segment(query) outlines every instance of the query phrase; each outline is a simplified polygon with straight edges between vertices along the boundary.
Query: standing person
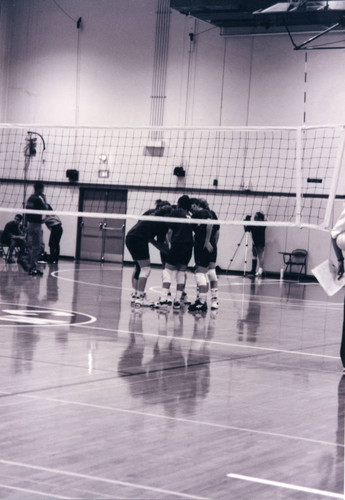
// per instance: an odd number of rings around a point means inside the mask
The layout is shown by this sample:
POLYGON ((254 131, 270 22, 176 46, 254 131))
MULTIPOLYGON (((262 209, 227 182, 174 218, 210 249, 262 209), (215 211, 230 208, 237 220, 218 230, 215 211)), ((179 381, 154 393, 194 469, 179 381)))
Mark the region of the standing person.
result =
MULTIPOLYGON (((264 260, 265 240, 265 236, 266 226, 246 226, 245 231, 251 232, 253 245, 252 246, 253 259, 252 260, 252 270, 247 274, 251 275, 261 277, 264 271, 264 260), (259 264, 258 271, 256 271, 257 267, 257 264, 259 264)), ((255 213, 254 220, 256 221, 264 221, 265 219, 263 212, 259 211, 255 213)))
MULTIPOLYGON (((153 302, 148 301, 145 292, 147 281, 151 271, 150 263, 149 244, 151 242, 155 243, 155 239, 162 231, 166 230, 166 222, 140 220, 128 231, 126 238, 126 245, 135 263, 135 268, 132 277, 132 284, 133 288, 132 299, 136 307, 147 306, 154 306, 153 302)), ((164 217, 169 215, 171 211, 171 206, 163 206, 152 213, 151 215, 160 216, 164 217)))
MULTIPOLYGON (((43 275, 43 272, 37 267, 37 263, 41 250, 43 233, 42 229, 43 217, 41 214, 29 213, 26 215, 27 229, 27 240, 29 255, 29 261, 28 263, 29 267, 28 271, 31 276, 43 275)), ((44 191, 44 184, 40 181, 36 181, 34 185, 34 193, 27 199, 26 208, 32 210, 47 210, 48 206, 46 202, 44 191)))
MULTIPOLYGON (((62 223, 59 217, 55 214, 50 214, 52 215, 47 215, 44 219, 45 224, 50 231, 50 235, 48 244, 50 249, 49 262, 53 264, 57 264, 60 256, 60 242, 63 232, 62 223)), ((49 204, 47 209, 52 210, 52 208, 49 204)))
MULTIPOLYGON (((344 259, 343 250, 345 250, 345 208, 331 231, 331 240, 334 252, 336 256, 338 261, 337 278, 340 279, 344 274, 344 259)), ((345 373, 345 299, 344 301, 343 323, 342 330, 342 336, 340 350, 340 356, 342 363, 344 371, 345 373)))
MULTIPOLYGON (((216 271, 217 253, 220 229, 220 225, 215 223, 212 227, 212 230, 210 238, 210 242, 213 248, 210 256, 210 260, 209 267, 207 275, 209 281, 211 294, 211 310, 215 310, 219 308, 218 295, 218 279, 216 271)), ((201 206, 210 212, 212 220, 218 220, 216 213, 210 208, 206 200, 200 199, 201 206)))
POLYGON ((22 220, 23 218, 21 214, 17 214, 13 221, 8 222, 5 226, 3 232, 1 236, 1 243, 9 247, 8 255, 7 260, 8 263, 14 263, 13 254, 16 247, 20 249, 19 252, 19 257, 23 254, 25 247, 25 234, 21 226, 22 220))
MULTIPOLYGON (((201 223, 193 225, 194 237, 194 248, 195 274, 197 290, 197 297, 195 303, 191 304, 188 309, 191 312, 206 312, 208 307, 207 304, 208 282, 207 275, 209 268, 213 247, 210 241, 213 226, 210 224, 204 224, 201 223)), ((198 198, 191 198, 191 204, 192 218, 201 219, 212 219, 211 213, 207 209, 203 208, 203 204, 198 198)))
MULTIPOLYGON (((158 307, 164 307, 170 305, 169 295, 172 279, 172 275, 176 274, 176 291, 173 306, 174 309, 180 309, 186 281, 186 273, 189 262, 192 256, 193 248, 193 233, 191 224, 175 223, 171 223, 167 233, 167 240, 170 247, 170 252, 166 255, 162 281, 163 281, 160 300, 157 304, 158 307)), ((171 211, 170 217, 185 219, 189 217, 190 203, 190 199, 187 195, 183 195, 178 200, 176 208, 171 211)))
MULTIPOLYGON (((160 232, 156 237, 156 241, 150 241, 155 245, 156 242, 158 250, 159 248, 161 262, 162 264, 162 269, 164 270, 166 262, 166 256, 169 250, 169 249, 166 237, 167 235, 168 225, 162 226, 162 230, 160 232)), ((156 210, 165 207, 171 207, 172 209, 170 202, 166 200, 157 199, 155 202, 155 208, 150 209, 144 212, 143 215, 150 215, 154 214, 156 210)), ((168 299, 170 305, 172 304, 171 297, 170 293, 168 299)))

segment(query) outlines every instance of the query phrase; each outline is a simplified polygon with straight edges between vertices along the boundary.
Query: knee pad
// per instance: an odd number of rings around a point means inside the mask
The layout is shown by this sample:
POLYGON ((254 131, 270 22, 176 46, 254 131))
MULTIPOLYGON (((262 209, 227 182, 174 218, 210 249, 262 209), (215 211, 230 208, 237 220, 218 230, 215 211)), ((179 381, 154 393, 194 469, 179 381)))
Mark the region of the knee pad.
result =
POLYGON ((151 268, 149 266, 145 266, 140 269, 140 277, 142 278, 146 278, 146 280, 149 276, 151 272, 151 268))
POLYGON ((216 271, 213 267, 213 269, 210 269, 207 274, 208 278, 210 282, 214 282, 217 281, 217 276, 216 271))
POLYGON ((164 268, 162 272, 162 279, 163 283, 167 283, 171 284, 172 279, 171 274, 173 272, 166 268, 164 268))
POLYGON ((180 285, 184 285, 185 283, 185 272, 183 271, 177 271, 176 280, 177 284, 180 285))
POLYGON ((207 279, 205 274, 203 273, 198 272, 195 274, 197 286, 200 287, 207 286, 207 279))

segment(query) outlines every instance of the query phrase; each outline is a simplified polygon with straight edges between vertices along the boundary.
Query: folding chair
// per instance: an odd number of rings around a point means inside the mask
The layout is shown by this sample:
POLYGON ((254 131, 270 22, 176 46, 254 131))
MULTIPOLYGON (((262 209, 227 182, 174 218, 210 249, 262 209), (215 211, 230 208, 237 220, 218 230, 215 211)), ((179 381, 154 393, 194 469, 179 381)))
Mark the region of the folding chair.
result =
MULTIPOLYGON (((9 255, 9 245, 2 242, 1 243, 2 238, 3 230, 0 230, 0 258, 2 258, 6 260, 7 262, 9 255)), ((13 257, 17 257, 20 252, 20 246, 15 246, 13 253, 13 257)))
POLYGON ((291 252, 278 252, 283 255, 284 265, 285 265, 284 274, 288 273, 290 274, 294 274, 300 279, 301 275, 306 276, 307 272, 307 260, 308 252, 303 249, 296 249, 291 252))

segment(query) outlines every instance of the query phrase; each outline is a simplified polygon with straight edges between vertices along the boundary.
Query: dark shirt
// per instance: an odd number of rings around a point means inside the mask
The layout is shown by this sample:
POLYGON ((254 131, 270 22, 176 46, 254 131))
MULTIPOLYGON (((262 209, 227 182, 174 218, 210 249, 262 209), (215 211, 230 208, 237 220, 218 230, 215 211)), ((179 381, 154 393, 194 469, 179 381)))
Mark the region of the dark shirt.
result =
POLYGON ((156 221, 150 221, 140 220, 129 230, 128 235, 133 236, 140 239, 145 241, 149 241, 159 235, 162 235, 162 233, 166 234, 167 228, 167 224, 164 222, 156 221))
POLYGON ((257 247, 264 247, 265 245, 265 233, 266 227, 264 226, 248 226, 248 230, 251 232, 252 236, 253 244, 257 247))
MULTIPOLYGON (((193 224, 193 229, 195 236, 195 246, 199 246, 203 247, 205 243, 207 229, 207 225, 205 224, 193 224)), ((210 211, 206 209, 203 209, 196 212, 192 215, 193 220, 194 219, 211 219, 212 217, 210 211)))
MULTIPOLYGON (((220 225, 218 224, 214 224, 212 227, 212 234, 211 232, 210 242, 214 248, 217 244, 217 240, 216 235, 220 229, 220 225)), ((218 220, 218 218, 216 214, 213 210, 209 210, 212 219, 217 220, 218 220)))
MULTIPOLYGON (((27 201, 26 207, 27 209, 36 210, 46 210, 47 206, 43 198, 39 195, 35 193, 31 195, 27 201)), ((26 219, 29 222, 38 223, 42 223, 43 219, 41 214, 27 214, 26 219)))
MULTIPOLYGON (((170 223, 170 227, 172 230, 171 244, 193 244, 193 239, 194 241, 193 235, 192 224, 174 223, 170 223)), ((187 219, 187 211, 182 208, 175 208, 171 213, 171 217, 187 219)))
POLYGON ((10 221, 5 225, 1 238, 1 242, 2 244, 9 245, 11 241, 11 235, 20 236, 22 236, 22 233, 19 228, 16 222, 14 221, 10 221))

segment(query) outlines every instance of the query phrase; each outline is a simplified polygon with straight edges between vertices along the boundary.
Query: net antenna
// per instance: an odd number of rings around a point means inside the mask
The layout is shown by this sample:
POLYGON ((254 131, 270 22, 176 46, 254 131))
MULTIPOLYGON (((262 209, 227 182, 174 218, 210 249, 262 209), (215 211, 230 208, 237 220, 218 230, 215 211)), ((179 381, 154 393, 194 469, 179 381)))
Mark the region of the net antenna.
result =
MULTIPOLYGON (((25 140, 26 142, 24 150, 25 163, 24 164, 24 171, 23 194, 23 209, 26 205, 27 193, 28 173, 31 161, 32 158, 36 156, 37 152, 37 137, 33 137, 33 135, 39 136, 42 142, 43 146, 41 157, 40 166, 44 166, 44 159, 43 154, 46 148, 45 141, 42 135, 36 132, 28 131, 25 140)), ((40 179, 42 175, 41 168, 40 167, 38 176, 40 179)))

